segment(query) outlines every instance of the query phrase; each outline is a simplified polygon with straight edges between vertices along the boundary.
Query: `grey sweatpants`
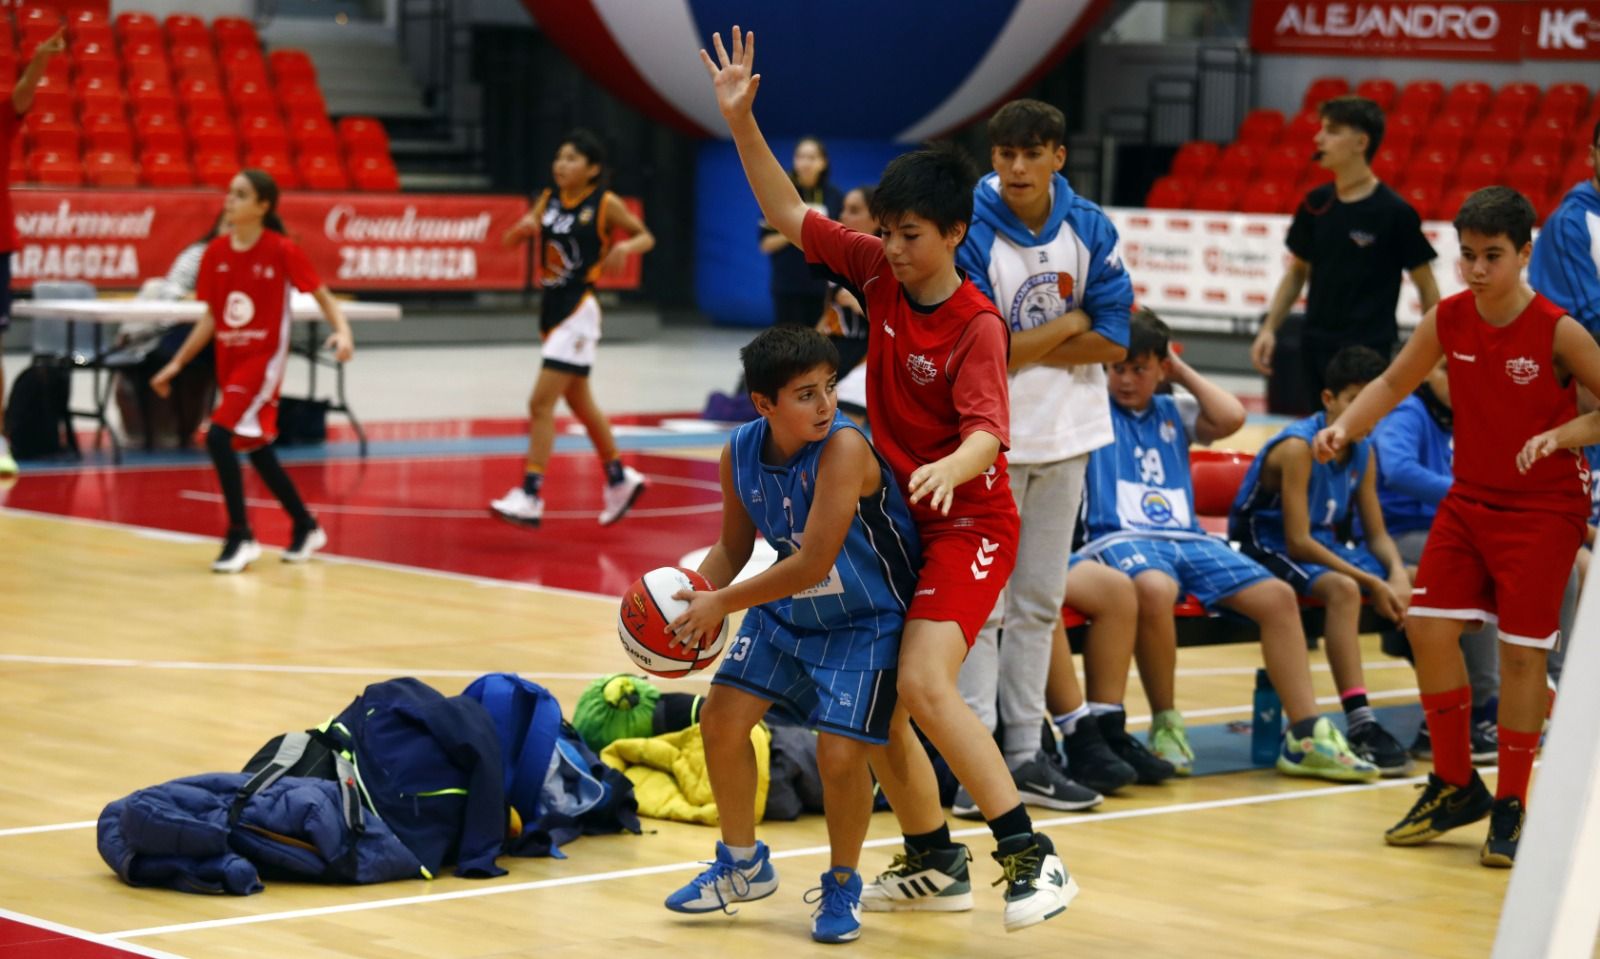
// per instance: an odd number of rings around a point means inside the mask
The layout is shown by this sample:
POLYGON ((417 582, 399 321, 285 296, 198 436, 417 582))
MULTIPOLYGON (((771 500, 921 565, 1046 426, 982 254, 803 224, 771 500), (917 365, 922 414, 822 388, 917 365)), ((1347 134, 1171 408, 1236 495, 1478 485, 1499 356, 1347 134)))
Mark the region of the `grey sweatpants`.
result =
POLYGON ((1084 455, 1047 464, 1009 464, 1010 485, 1022 521, 1015 570, 962 667, 958 683, 963 698, 990 730, 1004 721, 1003 752, 1012 767, 1033 756, 1039 748, 1054 627, 1061 614, 1074 529, 1082 496, 1088 457, 1084 455), (1003 623, 1004 642, 998 642, 1003 623))
MULTIPOLYGON (((1497 627, 1487 623, 1482 629, 1462 634, 1461 643, 1471 685, 1473 706, 1480 706, 1498 694, 1499 685, 1497 627)), ((1392 537, 1402 560, 1409 567, 1415 567, 1420 560, 1428 535, 1426 530, 1414 530, 1396 534, 1392 537)))

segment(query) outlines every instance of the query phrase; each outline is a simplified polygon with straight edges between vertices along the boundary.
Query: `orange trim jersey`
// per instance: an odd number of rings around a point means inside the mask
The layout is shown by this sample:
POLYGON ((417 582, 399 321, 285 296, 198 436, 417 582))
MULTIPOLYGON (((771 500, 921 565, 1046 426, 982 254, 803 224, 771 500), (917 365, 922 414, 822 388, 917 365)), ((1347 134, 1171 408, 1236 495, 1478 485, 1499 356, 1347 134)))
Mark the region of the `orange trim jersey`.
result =
POLYGON ((595 188, 571 205, 563 204, 559 195, 549 189, 541 193, 533 206, 539 213, 541 234, 538 280, 543 293, 541 307, 541 331, 547 334, 575 311, 585 295, 591 292, 609 245, 609 230, 605 210, 612 193, 595 188))

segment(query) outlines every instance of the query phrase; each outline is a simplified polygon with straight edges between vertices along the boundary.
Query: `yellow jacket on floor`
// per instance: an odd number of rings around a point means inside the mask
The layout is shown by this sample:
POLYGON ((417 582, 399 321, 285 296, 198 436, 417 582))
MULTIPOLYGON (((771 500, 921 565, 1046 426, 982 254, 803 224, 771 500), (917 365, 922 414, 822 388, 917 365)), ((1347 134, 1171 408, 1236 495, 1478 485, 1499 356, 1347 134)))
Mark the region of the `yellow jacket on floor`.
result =
MULTIPOLYGON (((600 758, 608 765, 622 772, 634 784, 639 814, 646 817, 716 826, 719 821, 708 774, 700 728, 698 724, 682 730, 654 737, 617 740, 604 748, 600 758)), ((764 725, 758 724, 750 733, 757 764, 757 785, 755 799, 756 822, 760 822, 765 810, 770 778, 770 734, 764 725)))

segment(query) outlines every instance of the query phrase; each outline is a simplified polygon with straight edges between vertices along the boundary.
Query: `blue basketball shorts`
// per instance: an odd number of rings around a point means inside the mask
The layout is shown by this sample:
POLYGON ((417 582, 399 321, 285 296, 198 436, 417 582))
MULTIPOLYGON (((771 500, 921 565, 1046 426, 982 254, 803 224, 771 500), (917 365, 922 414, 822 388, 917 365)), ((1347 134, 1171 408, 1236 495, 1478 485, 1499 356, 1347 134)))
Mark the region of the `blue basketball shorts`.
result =
MULTIPOLYGON (((1290 557, 1286 546, 1269 542, 1256 542, 1242 544, 1243 552, 1263 565, 1277 577, 1289 583, 1300 596, 1310 596, 1314 582, 1332 569, 1319 563, 1296 560, 1290 557)), ((1388 572, 1377 558, 1364 547, 1350 545, 1317 536, 1319 543, 1351 565, 1381 578, 1387 578, 1388 572)))
POLYGON ((731 641, 711 682, 728 686, 769 701, 784 703, 814 729, 878 745, 888 743, 890 722, 897 700, 897 669, 893 667, 861 670, 828 668, 808 663, 773 643, 772 634, 785 632, 784 627, 752 610, 735 639, 731 641))
POLYGON ((1178 584, 1180 595, 1192 595, 1207 607, 1258 582, 1272 578, 1272 572, 1215 537, 1190 539, 1131 539, 1115 542, 1099 549, 1095 557, 1101 562, 1119 569, 1132 578, 1151 570, 1165 574, 1178 584))

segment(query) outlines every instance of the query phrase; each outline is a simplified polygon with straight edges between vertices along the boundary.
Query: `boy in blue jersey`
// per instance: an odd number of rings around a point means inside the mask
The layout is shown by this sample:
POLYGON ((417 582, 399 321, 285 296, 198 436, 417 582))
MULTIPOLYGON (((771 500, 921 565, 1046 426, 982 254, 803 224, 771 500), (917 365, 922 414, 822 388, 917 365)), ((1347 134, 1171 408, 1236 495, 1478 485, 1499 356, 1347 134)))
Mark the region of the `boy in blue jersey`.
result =
POLYGON ((1386 360, 1371 348, 1350 345, 1336 353, 1324 371, 1321 411, 1289 425, 1257 452, 1230 510, 1229 537, 1241 544, 1242 551, 1291 585, 1298 594, 1324 602, 1326 653, 1347 719, 1347 739, 1355 752, 1389 778, 1408 774, 1412 761, 1404 748, 1377 720, 1369 704, 1362 667, 1359 632, 1363 592, 1370 597, 1376 612, 1400 625, 1410 593, 1410 579, 1397 548, 1387 532, 1377 493, 1377 469, 1370 441, 1352 442, 1338 460, 1318 464, 1311 455, 1311 442, 1331 417, 1336 419, 1366 384, 1382 374, 1386 360), (1351 545, 1340 531, 1352 520, 1351 505, 1357 506, 1366 545, 1351 545))
POLYGON ((822 875, 811 935, 820 942, 848 942, 859 937, 862 881, 856 872, 873 805, 868 746, 886 744, 895 707, 900 634, 920 563, 916 530, 892 475, 862 434, 836 407, 837 351, 829 340, 815 329, 781 326, 766 330, 741 351, 745 380, 759 417, 736 430, 722 453, 723 522, 721 536, 699 567, 714 591, 679 593, 689 608, 668 626, 682 645, 702 645, 716 634, 728 613, 749 610, 722 659, 701 714, 701 731, 722 834, 711 867, 665 900, 668 909, 689 913, 727 911, 730 904, 763 898, 777 891, 778 880, 766 846, 755 837, 756 764, 749 733, 776 701, 808 716, 819 733, 817 751, 832 853, 831 867, 822 875), (749 559, 759 532, 780 556, 772 568, 739 583, 733 580, 749 559))
POLYGON ((1140 312, 1131 320, 1127 358, 1108 367, 1115 443, 1091 453, 1087 484, 1086 526, 1089 540, 1080 553, 1122 570, 1132 578, 1139 597, 1139 632, 1135 654, 1154 717, 1150 737, 1152 751, 1174 765, 1180 775, 1192 772, 1194 755, 1175 704, 1176 638, 1173 604, 1187 594, 1208 606, 1222 605, 1255 621, 1260 628, 1263 659, 1290 722, 1275 766, 1281 773, 1347 782, 1376 780, 1379 770, 1354 754, 1334 723, 1318 715, 1310 675, 1307 647, 1293 591, 1263 567, 1203 531, 1196 521, 1188 452, 1191 439, 1205 444, 1229 435, 1243 425, 1245 412, 1238 400, 1168 353, 1169 330, 1153 313, 1140 312), (1164 378, 1184 387, 1192 396, 1191 404, 1155 392, 1164 378))

